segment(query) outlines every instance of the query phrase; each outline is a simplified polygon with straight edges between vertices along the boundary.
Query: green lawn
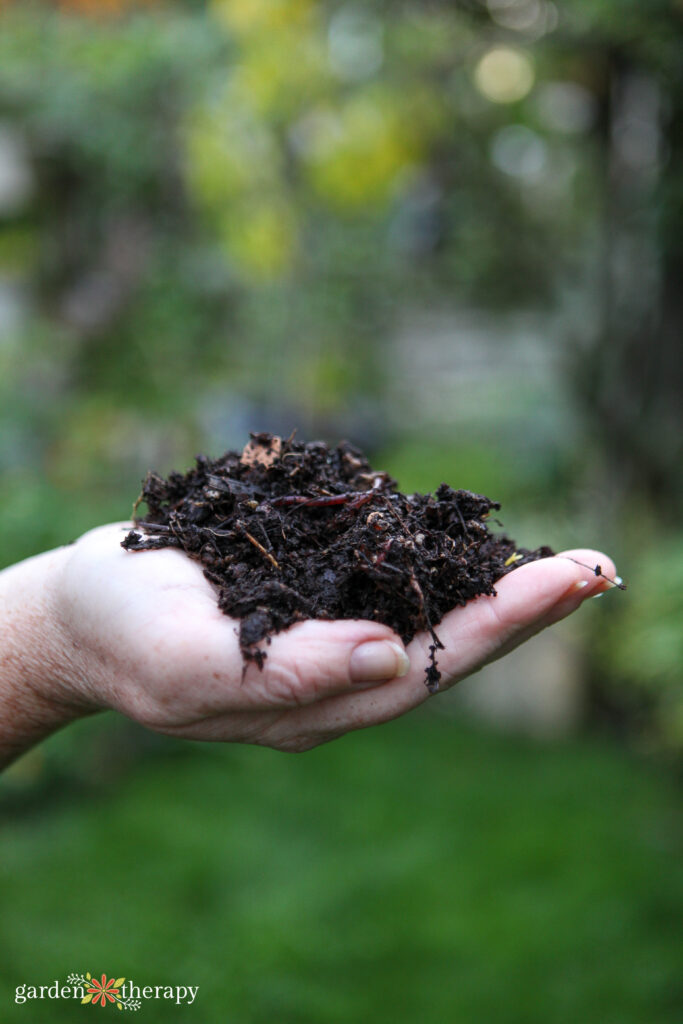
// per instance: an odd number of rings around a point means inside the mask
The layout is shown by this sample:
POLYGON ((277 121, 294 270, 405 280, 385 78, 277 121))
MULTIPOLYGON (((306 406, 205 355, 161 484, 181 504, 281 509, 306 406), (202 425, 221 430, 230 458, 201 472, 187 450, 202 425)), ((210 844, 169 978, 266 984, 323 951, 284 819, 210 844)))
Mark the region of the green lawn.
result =
POLYGON ((584 739, 547 747, 515 739, 485 735, 425 712, 297 757, 249 747, 161 744, 158 754, 135 763, 113 782, 39 806, 5 808, 0 858, 0 901, 2 925, 0 1019, 6 1023, 87 1020, 94 1011, 75 1002, 13 1003, 15 984, 47 984, 74 971, 130 977, 138 984, 200 985, 192 1007, 145 1001, 135 1020, 278 1024, 451 1024, 673 1024, 681 1019, 681 947, 677 940, 683 892, 683 874, 676 860, 676 791, 667 778, 602 740, 584 739))

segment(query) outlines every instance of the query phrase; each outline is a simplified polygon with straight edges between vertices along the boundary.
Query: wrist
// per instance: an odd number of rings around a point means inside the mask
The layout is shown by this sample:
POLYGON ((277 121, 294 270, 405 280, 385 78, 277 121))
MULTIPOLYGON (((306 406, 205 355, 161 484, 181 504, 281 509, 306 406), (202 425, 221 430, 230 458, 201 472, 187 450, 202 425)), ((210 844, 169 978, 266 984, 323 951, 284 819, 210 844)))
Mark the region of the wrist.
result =
POLYGON ((68 549, 60 548, 24 561, 0 573, 0 769, 31 746, 69 722, 98 709, 79 690, 76 666, 78 652, 69 650, 71 645, 57 613, 57 601, 60 577, 68 549))

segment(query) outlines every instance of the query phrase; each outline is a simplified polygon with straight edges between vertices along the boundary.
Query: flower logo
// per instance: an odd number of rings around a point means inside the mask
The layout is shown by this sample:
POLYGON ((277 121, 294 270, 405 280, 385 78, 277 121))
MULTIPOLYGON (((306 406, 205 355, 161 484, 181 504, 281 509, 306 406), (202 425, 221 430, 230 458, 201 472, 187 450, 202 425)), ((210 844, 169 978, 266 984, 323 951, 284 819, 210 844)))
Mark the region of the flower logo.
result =
POLYGON ((107 979, 106 974, 102 974, 100 980, 94 979, 89 971, 84 975, 76 973, 70 974, 67 980, 69 984, 82 986, 86 993, 81 1000, 81 1004, 99 1005, 103 1007, 108 1003, 115 1004, 119 1010, 130 1010, 134 1011, 140 1009, 140 1000, 124 996, 121 992, 121 986, 126 982, 124 977, 107 979))
POLYGON ((120 999, 118 999, 120 986, 124 983, 125 978, 113 979, 107 980, 106 975, 102 974, 100 982, 95 979, 91 979, 91 987, 87 988, 87 993, 81 1001, 83 1005, 91 1001, 94 1006, 100 1002, 103 1008, 106 1004, 107 999, 110 1003, 118 1003, 121 1009, 120 999))

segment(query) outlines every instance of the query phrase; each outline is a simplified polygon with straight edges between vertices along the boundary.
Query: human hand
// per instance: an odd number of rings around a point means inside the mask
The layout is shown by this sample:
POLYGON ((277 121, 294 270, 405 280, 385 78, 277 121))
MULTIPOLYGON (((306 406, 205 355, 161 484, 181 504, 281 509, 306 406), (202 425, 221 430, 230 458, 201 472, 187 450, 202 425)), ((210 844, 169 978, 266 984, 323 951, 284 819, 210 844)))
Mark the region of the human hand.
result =
MULTIPOLYGON (((215 591, 196 562, 174 549, 135 553, 125 552, 119 544, 130 524, 112 524, 91 531, 66 550, 53 583, 51 609, 63 656, 69 663, 62 673, 62 698, 84 712, 112 708, 154 730, 191 739, 256 743, 290 751, 303 751, 353 730, 385 722, 414 708, 430 696, 423 682, 430 636, 418 635, 407 648, 409 667, 399 638, 383 624, 353 620, 301 622, 272 638, 262 670, 253 662, 244 667, 237 637, 237 621, 226 617, 217 607, 215 591)), ((496 597, 482 597, 447 614, 436 629, 445 649, 438 654, 444 690, 576 609, 586 598, 609 588, 608 582, 570 559, 590 565, 600 563, 606 576, 614 576, 614 566, 604 554, 582 549, 521 566, 498 582, 496 597)))

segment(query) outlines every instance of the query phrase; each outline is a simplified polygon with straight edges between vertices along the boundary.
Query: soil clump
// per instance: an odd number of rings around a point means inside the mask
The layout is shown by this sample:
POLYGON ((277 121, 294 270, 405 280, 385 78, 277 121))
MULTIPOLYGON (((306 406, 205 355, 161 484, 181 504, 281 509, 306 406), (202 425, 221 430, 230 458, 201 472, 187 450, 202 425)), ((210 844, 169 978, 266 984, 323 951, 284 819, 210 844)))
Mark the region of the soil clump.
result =
POLYGON ((253 433, 243 452, 229 451, 214 460, 200 455, 188 473, 172 472, 166 480, 152 471, 146 478, 133 513, 144 501, 148 514, 134 517, 135 525, 121 545, 134 552, 170 547, 181 549, 202 565, 206 578, 216 587, 220 610, 240 620, 239 641, 244 660, 263 665, 271 635, 303 619, 371 619, 387 624, 407 643, 422 630, 432 638, 424 679, 431 693, 438 690, 440 677, 436 652, 443 647, 435 630, 445 613, 481 595, 495 595, 495 582, 517 566, 555 554, 548 546, 531 551, 520 547, 504 534, 492 534, 487 522, 500 503, 480 495, 442 483, 433 494, 402 494, 389 474, 374 470, 360 450, 344 440, 333 449, 321 441, 304 442, 265 433, 253 433))

